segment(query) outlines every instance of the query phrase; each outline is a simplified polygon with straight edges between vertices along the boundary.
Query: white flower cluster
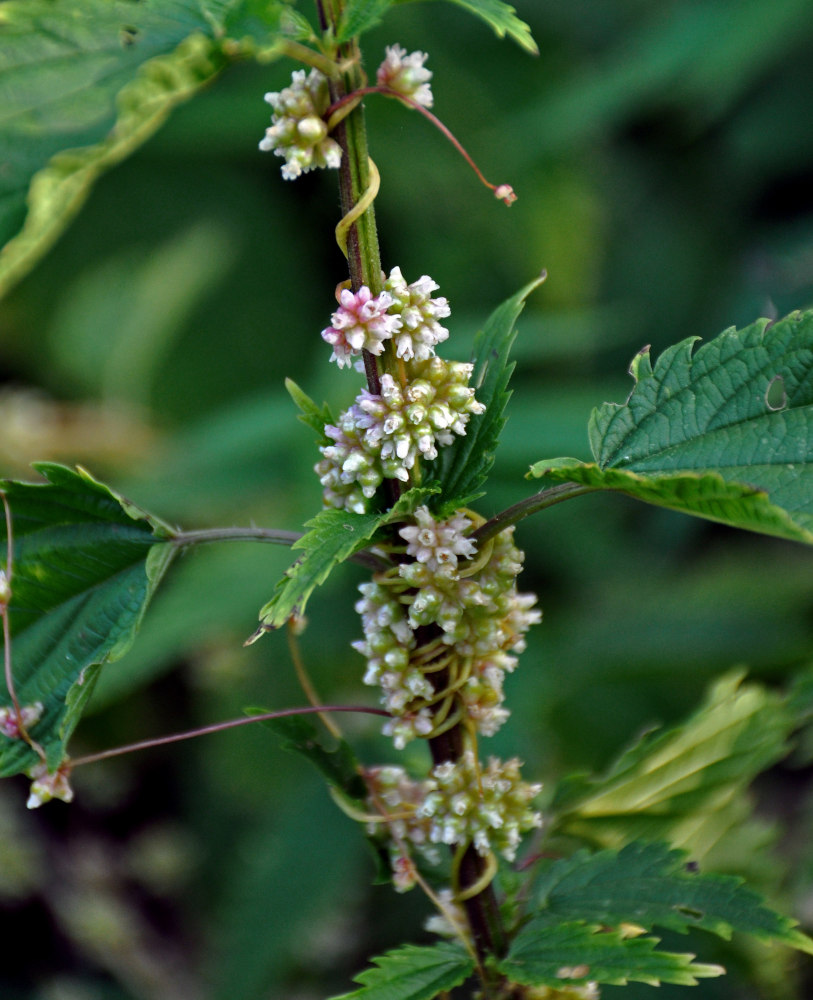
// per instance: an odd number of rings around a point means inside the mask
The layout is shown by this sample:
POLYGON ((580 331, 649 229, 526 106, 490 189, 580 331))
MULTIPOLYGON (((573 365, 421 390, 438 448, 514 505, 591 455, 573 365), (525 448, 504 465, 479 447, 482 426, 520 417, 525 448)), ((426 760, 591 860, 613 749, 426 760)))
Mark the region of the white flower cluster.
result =
MULTIPOLYGON (((494 851, 513 861, 522 834, 542 824, 541 814, 533 809, 531 803, 541 790, 541 785, 527 783, 521 779, 519 761, 515 758, 502 762, 492 757, 483 770, 471 750, 467 750, 458 762, 449 761, 436 766, 424 781, 412 781, 402 768, 392 766, 373 770, 367 776, 372 802, 379 801, 393 817, 388 827, 401 840, 415 845, 430 862, 436 863, 438 859, 434 845, 463 846, 472 844, 483 857, 494 851)), ((376 833, 376 826, 371 824, 370 833, 376 833)))
POLYGON ((384 478, 406 481, 419 456, 429 461, 437 457, 437 447, 451 444, 455 435, 464 435, 470 416, 485 411, 468 385, 472 365, 446 361, 434 356, 410 366, 408 383, 404 388, 389 374, 382 375, 378 395, 363 389, 352 406, 340 415, 337 425, 327 425, 324 432, 334 443, 320 447, 323 459, 314 467, 324 488, 323 498, 326 505, 362 513, 384 478))
POLYGON ((427 108, 432 108, 433 98, 429 82, 433 74, 423 66, 429 55, 418 51, 408 54, 404 48, 397 44, 385 48, 385 59, 377 70, 377 83, 406 97, 427 108))
POLYGON ((353 645, 368 661, 364 682, 382 688, 382 705, 393 715, 383 728, 400 749, 413 738, 427 736, 441 720, 437 716, 439 698, 431 679, 442 662, 448 671, 452 698, 444 697, 447 715, 459 710, 469 717, 482 735, 493 735, 509 715, 503 704, 503 679, 518 663, 514 655, 525 648, 524 633, 542 618, 532 594, 518 594, 515 580, 522 567, 522 554, 512 543, 513 528, 502 531, 484 550, 483 556, 461 569, 459 558, 470 560, 477 555, 475 543, 466 533, 474 523, 462 512, 445 522, 437 522, 424 506, 415 512, 415 522, 398 532, 407 543, 406 555, 414 558, 360 586, 361 598, 355 606, 362 619, 364 638, 353 645), (429 652, 419 649, 414 630, 429 625, 440 626, 441 638, 429 652))
POLYGON ((331 325, 322 331, 321 336, 334 349, 331 358, 341 367, 348 366, 365 350, 378 357, 383 350, 385 341, 394 338, 396 356, 406 361, 422 361, 434 356, 436 345, 448 338, 448 330, 437 321, 451 314, 446 298, 432 298, 430 294, 439 287, 427 274, 408 285, 397 266, 391 272, 381 293, 374 298, 368 286, 362 286, 356 294, 343 287, 337 292, 338 310, 332 314, 331 325))
POLYGON ((338 168, 341 160, 341 149, 337 142, 328 136, 328 128, 323 116, 330 103, 327 77, 314 68, 307 76, 303 69, 293 72, 291 85, 280 92, 265 93, 265 100, 273 107, 272 124, 259 144, 259 149, 286 158, 281 170, 283 178, 291 180, 313 169, 323 167, 338 168))

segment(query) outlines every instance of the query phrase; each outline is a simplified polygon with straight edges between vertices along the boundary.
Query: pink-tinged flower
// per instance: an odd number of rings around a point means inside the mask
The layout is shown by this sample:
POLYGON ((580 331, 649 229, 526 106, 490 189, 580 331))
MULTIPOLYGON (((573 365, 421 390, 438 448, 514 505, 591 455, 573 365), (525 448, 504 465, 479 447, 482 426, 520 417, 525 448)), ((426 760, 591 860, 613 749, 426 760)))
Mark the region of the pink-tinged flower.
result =
POLYGON ((314 68, 307 77, 304 69, 293 72, 291 85, 280 92, 266 93, 265 100, 273 107, 272 124, 259 144, 260 150, 272 152, 286 161, 281 170, 284 179, 292 180, 315 168, 338 168, 341 160, 341 149, 336 141, 328 136, 327 124, 322 117, 330 103, 327 78, 314 68))
POLYGON ((374 297, 367 286, 362 286, 356 294, 345 288, 336 293, 340 308, 332 314, 332 325, 322 331, 321 337, 334 348, 331 360, 336 360, 339 367, 352 365, 352 359, 364 349, 375 355, 381 355, 384 342, 400 329, 401 317, 387 314, 392 302, 392 297, 386 290, 374 297))
POLYGON ((432 108, 433 98, 429 82, 433 74, 423 66, 429 55, 418 51, 408 54, 404 48, 397 44, 386 48, 386 55, 377 72, 377 82, 379 86, 386 87, 402 95, 427 108, 432 108))
POLYGON ((0 609, 7 607, 11 600, 12 593, 10 584, 6 572, 0 568, 0 609))
POLYGON ((19 719, 15 710, 12 706, 0 708, 0 733, 12 739, 20 738, 22 734, 21 728, 27 730, 36 724, 42 716, 44 705, 40 702, 36 702, 31 705, 21 706, 19 719))
POLYGON ((69 784, 70 764, 66 758, 59 766, 55 772, 49 772, 46 764, 43 762, 30 769, 27 773, 33 779, 27 804, 27 808, 31 809, 36 808, 51 800, 56 798, 68 803, 73 800, 73 791, 69 784))

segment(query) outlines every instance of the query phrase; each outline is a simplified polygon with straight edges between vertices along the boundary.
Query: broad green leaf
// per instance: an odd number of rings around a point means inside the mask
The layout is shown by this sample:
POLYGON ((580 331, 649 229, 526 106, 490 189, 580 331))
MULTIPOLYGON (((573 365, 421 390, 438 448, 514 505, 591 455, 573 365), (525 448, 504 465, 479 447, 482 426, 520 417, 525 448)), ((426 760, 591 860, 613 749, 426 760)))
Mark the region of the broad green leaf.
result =
POLYGON ((652 368, 648 351, 640 352, 630 368, 636 384, 625 404, 605 403, 592 413, 589 436, 595 464, 560 458, 534 464, 529 475, 576 482, 592 488, 623 492, 638 499, 738 527, 813 544, 813 312, 793 314, 774 324, 762 319, 743 330, 730 329, 692 352, 696 338, 689 338, 663 352, 652 368))
POLYGON ((47 250, 80 207, 98 175, 127 156, 153 134, 175 105, 189 98, 214 77, 227 62, 220 45, 224 19, 241 0, 145 0, 137 4, 123 0, 10 0, 0 5, 0 89, 4 95, 0 119, 0 147, 5 168, 0 174, 0 244, 6 244, 0 255, 0 295, 21 278, 47 250))
MULTIPOLYGON (((646 735, 621 756, 604 777, 573 776, 562 782, 553 800, 551 827, 603 847, 619 847, 635 838, 666 841, 690 851, 694 859, 701 860, 721 836, 720 817, 724 817, 756 775, 787 754, 786 740, 793 728, 793 717, 782 699, 756 684, 741 684, 739 675, 728 675, 714 684, 704 704, 679 727, 646 735)), ((731 832, 728 823, 722 822, 722 833, 731 832)))
POLYGON ((545 914, 531 919, 519 932, 512 943, 506 958, 499 963, 499 969, 514 982, 562 988, 567 985, 591 981, 613 985, 624 985, 632 980, 655 985, 670 983, 681 985, 696 985, 698 979, 721 975, 725 971, 721 966, 693 963, 694 955, 664 952, 656 950, 659 939, 652 937, 624 937, 620 931, 608 931, 600 925, 574 921, 558 924, 545 914))
POLYGON ((436 476, 442 485, 443 511, 457 509, 476 498, 493 464, 495 450, 506 419, 504 413, 511 392, 507 388, 514 366, 508 357, 517 332, 515 324, 524 307, 526 298, 545 280, 544 274, 528 284, 494 311, 476 337, 474 347, 474 368, 470 384, 476 388, 476 398, 487 407, 483 414, 471 417, 464 436, 456 439, 454 444, 442 450, 436 462, 426 468, 427 479, 436 476))
POLYGON ((362 984, 362 988, 332 1000, 434 1000, 441 992, 450 990, 464 982, 474 971, 474 963, 467 953, 458 946, 443 942, 431 947, 407 945, 372 959, 376 966, 357 975, 355 981, 362 984))
MULTIPOLYGON (((170 543, 173 529, 139 509, 82 470, 76 472, 51 463, 35 466, 48 482, 43 484, 0 481, 9 501, 13 522, 12 600, 10 606, 13 676, 20 703, 43 702, 44 714, 31 733, 44 749, 52 769, 64 758, 66 745, 92 689, 101 664, 120 658, 131 645, 145 610, 176 550, 170 543)), ((23 742, 2 737, 0 741, 0 774, 5 776, 23 771, 37 759, 23 742)), ((2 544, 3 560, 6 556, 5 539, 2 544)))
POLYGON ((304 555, 291 565, 278 585, 272 598, 259 612, 261 625, 247 642, 256 641, 264 632, 282 627, 293 614, 302 614, 312 592, 325 581, 336 566, 366 547, 381 526, 409 512, 437 491, 436 487, 414 488, 402 495, 391 510, 381 513, 358 514, 336 509, 323 510, 304 525, 310 529, 292 545, 292 549, 304 549, 304 555))
MULTIPOLYGON (((332 750, 325 746, 315 725, 309 718, 302 716, 288 716, 280 718, 265 720, 263 724, 281 738, 282 749, 301 754, 313 763, 330 785, 349 798, 360 801, 366 797, 366 789, 358 771, 357 760, 349 744, 343 740, 337 740, 332 750)), ((253 709, 251 714, 267 710, 253 709)))
POLYGON ((538 48, 531 34, 529 25, 517 17, 515 8, 502 0, 450 0, 480 18, 488 24, 500 38, 507 36, 529 52, 533 54, 538 54, 538 48))
POLYGON ((605 850, 592 855, 582 850, 569 859, 554 862, 536 879, 535 896, 537 908, 549 918, 564 921, 577 919, 615 927, 623 923, 635 924, 650 931, 655 925, 685 933, 692 927, 700 927, 729 940, 733 931, 750 934, 763 940, 778 941, 813 953, 813 942, 794 927, 794 922, 767 907, 758 893, 744 886, 742 879, 727 875, 701 874, 688 863, 687 852, 670 849, 666 844, 637 842, 625 846, 620 852, 605 850))
POLYGON ((379 23, 387 10, 396 0, 347 0, 337 34, 337 42, 343 42, 359 36, 379 23))

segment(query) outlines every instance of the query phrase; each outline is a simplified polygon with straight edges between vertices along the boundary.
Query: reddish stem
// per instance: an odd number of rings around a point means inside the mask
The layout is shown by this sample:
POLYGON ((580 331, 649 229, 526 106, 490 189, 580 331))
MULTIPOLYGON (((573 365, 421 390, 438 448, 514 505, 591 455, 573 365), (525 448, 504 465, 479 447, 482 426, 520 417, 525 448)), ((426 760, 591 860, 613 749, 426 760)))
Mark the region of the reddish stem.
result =
POLYGON ((325 706, 320 705, 281 710, 249 716, 218 723, 192 730, 137 742, 77 758, 71 761, 72 768, 129 753, 158 746, 165 745, 257 722, 299 715, 333 712, 352 712, 377 715, 389 717, 390 713, 385 710, 364 706, 329 705, 325 706))
POLYGON ((505 184, 495 185, 487 180, 471 156, 446 125, 424 106, 411 98, 385 86, 379 85, 374 86, 370 85, 358 89, 336 100, 325 112, 324 117, 328 121, 333 113, 349 103, 369 94, 379 94, 397 99, 424 116, 450 141, 476 174, 479 180, 507 205, 511 204, 517 199, 510 185, 505 184))

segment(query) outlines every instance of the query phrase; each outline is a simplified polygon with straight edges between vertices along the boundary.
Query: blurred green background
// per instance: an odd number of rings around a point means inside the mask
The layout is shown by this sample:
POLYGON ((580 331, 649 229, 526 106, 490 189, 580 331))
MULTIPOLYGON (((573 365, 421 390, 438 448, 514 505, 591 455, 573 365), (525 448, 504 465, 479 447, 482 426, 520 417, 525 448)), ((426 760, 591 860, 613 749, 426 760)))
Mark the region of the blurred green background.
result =
MULTIPOLYGON (((429 51, 437 114, 466 145, 490 180, 512 183, 520 199, 509 211, 488 195, 447 142, 420 117, 386 100, 367 100, 371 151, 383 178, 377 205, 385 268, 399 265, 409 281, 430 273, 453 308, 445 356, 466 359, 476 329, 494 307, 544 267, 550 275, 521 318, 509 423, 492 486, 478 507, 486 516, 534 491, 522 476, 531 461, 562 455, 588 458, 586 426, 592 405, 628 394, 633 353, 813 305, 813 9, 808 0, 572 0, 514 0, 542 50, 532 58, 456 8, 437 3, 399 5, 363 42, 371 73, 391 42, 429 51)), ((321 505, 312 433, 298 423, 282 382, 290 375, 314 398, 343 408, 357 392, 358 375, 336 371, 320 338, 346 270, 331 233, 339 215, 334 174, 322 172, 284 183, 277 159, 256 150, 269 116, 261 95, 286 85, 291 64, 231 67, 207 92, 182 108, 143 149, 101 181, 75 222, 35 271, 0 306, 0 473, 24 477, 35 458, 81 463, 147 508, 185 528, 254 523, 297 530, 321 505)), ((334 808, 318 777, 257 726, 76 771, 77 802, 26 814, 24 780, 0 788, 0 918, 21 943, 0 965, 0 996, 19 1000, 316 1000, 344 989, 372 951, 420 937, 425 901, 370 885, 373 865, 355 826, 334 808)), ((648 724, 677 720, 698 703, 710 679, 739 664, 771 685, 784 685, 813 658, 813 578, 809 551, 600 495, 557 507, 521 525, 516 536, 528 559, 522 586, 538 591, 545 615, 507 688, 513 720, 482 751, 518 755, 549 784, 575 768, 600 769, 648 724)), ((302 703, 282 634, 242 648, 290 555, 271 546, 234 544, 193 551, 174 567, 130 655, 108 668, 73 749, 79 753, 239 715, 248 704, 277 708, 302 703)), ((352 607, 360 569, 347 565, 312 599, 302 653, 325 700, 373 701, 349 642, 359 634, 352 607)), ((784 903, 813 924, 813 867, 804 758, 766 778, 759 801, 778 827, 787 874, 784 903)), ((733 975, 696 988, 704 998, 804 998, 806 983, 772 955, 724 958, 733 975)), ((368 763, 394 758, 372 722, 343 723, 368 763)), ((700 957, 715 960, 704 938, 700 957)))

